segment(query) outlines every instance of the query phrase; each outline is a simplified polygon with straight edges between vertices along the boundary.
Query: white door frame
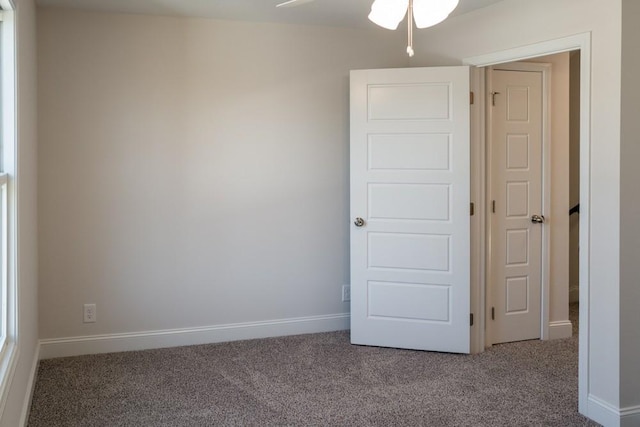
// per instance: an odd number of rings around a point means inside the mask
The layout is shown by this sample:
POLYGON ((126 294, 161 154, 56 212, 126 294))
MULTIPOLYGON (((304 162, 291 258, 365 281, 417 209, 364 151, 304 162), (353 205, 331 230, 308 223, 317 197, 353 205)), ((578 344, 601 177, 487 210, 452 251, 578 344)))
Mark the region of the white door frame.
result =
MULTIPOLYGON (((571 36, 463 59, 463 64, 478 67, 484 67, 529 59, 536 57, 577 50, 581 51, 580 114, 580 200, 581 204, 580 227, 580 252, 579 259, 580 281, 580 298, 581 302, 579 324, 579 410, 583 415, 588 413, 589 368, 590 272, 589 260, 591 251, 590 240, 590 232, 591 110, 591 32, 571 36)), ((485 315, 486 285, 484 268, 486 260, 486 224, 484 219, 486 190, 486 141, 484 123, 486 116, 484 105, 485 72, 481 69, 472 74, 472 86, 478 95, 478 101, 472 111, 472 161, 471 170, 476 182, 472 186, 472 199, 478 207, 478 215, 472 216, 472 254, 471 258, 472 274, 472 310, 478 314, 476 327, 472 328, 472 352, 483 352, 485 339, 485 315)))
MULTIPOLYGON (((551 127, 550 98, 552 65, 545 63, 514 62, 488 67, 486 78, 486 94, 491 91, 491 73, 495 70, 538 72, 542 73, 542 171, 541 175, 542 183, 542 215, 547 218, 551 217, 551 127)), ((542 341, 549 339, 550 285, 550 237, 551 233, 550 224, 545 224, 542 229, 541 280, 541 301, 540 332, 542 341)), ((486 159, 487 165, 485 179, 485 185, 489 184, 488 179, 491 175, 491 152, 492 130, 491 126, 492 120, 492 111, 485 102, 485 109, 487 121, 486 132, 486 159)), ((492 234, 491 219, 488 215, 485 224, 487 236, 486 247, 486 277, 487 283, 494 283, 491 279, 493 273, 491 268, 492 264, 491 239, 492 234)), ((491 287, 487 287, 485 308, 487 314, 493 305, 495 296, 491 287)), ((494 343, 491 325, 493 324, 487 321, 485 335, 485 347, 489 347, 494 343)), ((489 206, 490 200, 486 199, 485 206, 489 206)), ((486 191, 486 198, 490 197, 489 191, 486 191)), ((491 101, 485 95, 487 102, 491 101)))

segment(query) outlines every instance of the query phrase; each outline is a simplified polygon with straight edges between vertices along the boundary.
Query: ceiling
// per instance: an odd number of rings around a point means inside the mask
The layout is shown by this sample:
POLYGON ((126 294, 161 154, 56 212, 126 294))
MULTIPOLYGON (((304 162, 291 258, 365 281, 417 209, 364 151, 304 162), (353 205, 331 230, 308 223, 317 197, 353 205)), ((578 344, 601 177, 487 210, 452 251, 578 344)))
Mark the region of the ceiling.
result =
MULTIPOLYGON (((318 25, 364 28, 375 26, 366 19, 373 0, 320 0, 290 8, 275 8, 276 4, 285 0, 36 0, 40 6, 52 6, 94 11, 198 17, 231 20, 274 22, 308 25, 318 25)), ((462 0, 453 15, 463 14, 504 0, 462 0)))

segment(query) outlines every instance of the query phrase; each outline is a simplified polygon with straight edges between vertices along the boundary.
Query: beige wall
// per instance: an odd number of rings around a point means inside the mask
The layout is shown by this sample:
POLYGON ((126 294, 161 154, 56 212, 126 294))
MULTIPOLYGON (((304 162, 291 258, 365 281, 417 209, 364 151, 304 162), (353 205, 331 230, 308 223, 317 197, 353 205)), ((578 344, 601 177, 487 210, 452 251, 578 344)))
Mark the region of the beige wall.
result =
MULTIPOLYGON (((580 307, 588 307, 589 319, 588 376, 582 384, 587 388, 589 399, 585 401, 586 411, 600 418, 618 416, 611 408, 619 408, 621 379, 640 383, 639 371, 620 373, 620 137, 621 1, 603 0, 508 0, 461 16, 452 18, 435 27, 417 32, 415 43, 416 55, 411 62, 412 66, 461 64, 465 58, 506 50, 583 33, 590 33, 592 46, 590 87, 591 91, 591 148, 590 181, 591 186, 589 271, 590 294, 580 307)), ((632 398, 640 405, 640 394, 632 398)))
POLYGON ((349 283, 349 100, 348 81, 350 69, 407 66, 400 34, 359 30, 132 15, 105 14, 43 8, 39 10, 40 214, 40 338, 68 337, 231 324, 347 313, 350 305, 341 301, 341 285, 349 283), (82 324, 82 303, 97 303, 97 324, 82 324))
POLYGON ((37 358, 38 326, 37 284, 38 280, 37 251, 37 191, 36 187, 37 175, 37 165, 36 52, 36 16, 34 0, 17 0, 16 4, 17 8, 17 35, 18 53, 17 57, 18 77, 17 103, 18 133, 17 195, 18 199, 18 268, 17 275, 18 297, 18 343, 19 349, 17 366, 10 387, 5 409, 0 418, 0 426, 12 427, 20 425, 31 388, 31 375, 37 358))
MULTIPOLYGON (((640 404, 640 384, 638 364, 640 356, 640 227, 638 222, 640 218, 640 169, 637 164, 640 157, 640 84, 637 79, 640 74, 640 4, 637 0, 623 0, 622 39, 622 111, 621 130, 622 134, 621 145, 621 234, 620 249, 621 253, 620 266, 621 270, 620 291, 621 295, 620 306, 621 373, 635 372, 621 383, 621 407, 632 407, 640 404)), ((640 415, 634 422, 629 421, 628 426, 640 425, 640 415)))

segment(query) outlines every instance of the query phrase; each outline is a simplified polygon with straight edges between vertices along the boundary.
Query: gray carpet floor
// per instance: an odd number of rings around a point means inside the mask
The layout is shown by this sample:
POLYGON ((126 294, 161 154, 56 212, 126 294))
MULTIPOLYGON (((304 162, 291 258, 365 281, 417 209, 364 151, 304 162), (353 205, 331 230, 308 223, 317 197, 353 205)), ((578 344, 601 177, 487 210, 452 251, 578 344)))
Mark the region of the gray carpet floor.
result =
POLYGON ((498 345, 479 355, 459 355, 355 346, 350 345, 348 331, 145 351, 85 356, 45 360, 40 363, 29 423, 30 427, 77 426, 597 426, 577 413, 577 337, 547 342, 535 341, 498 345))

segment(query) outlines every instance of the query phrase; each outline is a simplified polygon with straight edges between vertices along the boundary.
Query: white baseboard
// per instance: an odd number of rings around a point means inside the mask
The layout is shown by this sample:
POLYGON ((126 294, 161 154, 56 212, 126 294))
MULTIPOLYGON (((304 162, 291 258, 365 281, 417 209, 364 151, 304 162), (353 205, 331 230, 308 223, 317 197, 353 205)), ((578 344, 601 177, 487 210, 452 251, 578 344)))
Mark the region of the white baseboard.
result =
POLYGON ((8 398, 8 394, 12 384, 19 358, 20 349, 13 341, 8 342, 4 353, 0 359, 0 416, 3 414, 5 409, 8 398))
POLYGON ((606 427, 636 427, 640 426, 640 405, 619 409, 612 405, 592 395, 589 395, 588 400, 588 405, 586 416, 606 427))
POLYGON ((620 411, 621 413, 621 418, 620 427, 635 427, 640 426, 640 405, 632 407, 624 408, 620 411))
POLYGON ((549 340, 568 338, 572 337, 572 322, 567 320, 565 321, 558 321, 549 323, 549 340))
POLYGON ((27 388, 25 395, 21 416, 19 425, 26 427, 29 418, 32 401, 33 393, 35 388, 35 384, 37 379, 37 374, 38 366, 40 358, 40 344, 38 344, 34 356, 29 376, 27 388))
POLYGON ((204 327, 100 335, 47 339, 40 340, 40 359, 44 359, 82 355, 140 350, 203 344, 301 334, 326 332, 350 329, 350 313, 344 313, 338 314, 275 320, 269 321, 219 325, 204 327))
POLYGON ((621 412, 614 406, 592 395, 589 395, 587 401, 587 413, 585 415, 589 418, 606 427, 621 427, 621 412))

